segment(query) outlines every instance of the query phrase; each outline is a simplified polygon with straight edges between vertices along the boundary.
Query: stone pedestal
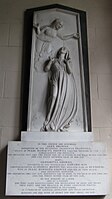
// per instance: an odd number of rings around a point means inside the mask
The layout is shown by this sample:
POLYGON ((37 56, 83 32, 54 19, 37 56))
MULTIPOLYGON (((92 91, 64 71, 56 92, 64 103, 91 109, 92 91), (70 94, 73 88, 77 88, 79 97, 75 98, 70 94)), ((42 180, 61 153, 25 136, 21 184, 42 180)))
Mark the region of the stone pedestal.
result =
POLYGON ((13 196, 53 196, 63 196, 70 195, 68 196, 91 195, 106 195, 108 191, 108 164, 107 153, 105 144, 101 143, 93 142, 93 138, 92 133, 79 133, 73 134, 71 131, 71 137, 69 133, 53 133, 49 132, 37 133, 28 133, 22 132, 21 141, 17 142, 18 141, 9 142, 8 147, 7 173, 6 184, 6 195, 13 196))
POLYGON ((21 141, 46 141, 53 142, 51 141, 61 142, 65 141, 69 142, 74 141, 74 142, 81 141, 79 142, 90 141, 94 141, 94 137, 92 132, 82 132, 84 133, 80 132, 75 133, 73 132, 29 132, 23 131, 25 132, 21 132, 21 141))

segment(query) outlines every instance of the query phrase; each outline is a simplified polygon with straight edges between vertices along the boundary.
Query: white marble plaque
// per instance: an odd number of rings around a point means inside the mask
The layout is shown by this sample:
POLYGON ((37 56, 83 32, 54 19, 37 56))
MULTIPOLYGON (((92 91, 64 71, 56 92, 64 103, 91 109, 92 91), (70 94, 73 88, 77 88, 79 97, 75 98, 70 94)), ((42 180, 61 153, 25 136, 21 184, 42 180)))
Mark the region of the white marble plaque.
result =
POLYGON ((53 142, 51 141, 55 140, 59 142, 63 142, 64 141, 68 142, 73 141, 77 142, 78 141, 80 142, 87 141, 85 142, 90 141, 94 141, 94 139, 93 132, 82 132, 84 133, 80 132, 75 133, 73 132, 54 132, 56 133, 52 132, 34 132, 25 131, 21 132, 21 141, 46 141, 53 142))
POLYGON ((89 142, 85 142, 81 143, 77 142, 32 142, 26 141, 28 142, 9 142, 8 147, 7 177, 6 182, 6 195, 29 196, 47 196, 56 195, 60 196, 65 195, 107 195, 108 180, 108 176, 107 155, 105 145, 100 143, 89 142))
POLYGON ((32 42, 30 74, 29 104, 28 107, 28 117, 27 130, 32 131, 67 131, 80 131, 78 132, 88 131, 87 119, 86 100, 85 92, 84 79, 82 47, 82 43, 80 25, 80 17, 78 12, 74 12, 61 9, 49 9, 42 11, 35 11, 33 15, 32 42))

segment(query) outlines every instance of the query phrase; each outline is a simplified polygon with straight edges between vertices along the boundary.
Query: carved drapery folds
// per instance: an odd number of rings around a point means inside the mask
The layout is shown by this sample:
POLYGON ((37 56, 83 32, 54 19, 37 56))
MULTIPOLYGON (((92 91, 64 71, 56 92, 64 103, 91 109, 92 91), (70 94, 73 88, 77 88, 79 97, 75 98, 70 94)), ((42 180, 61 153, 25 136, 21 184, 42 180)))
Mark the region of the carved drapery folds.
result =
POLYGON ((45 72, 51 72, 49 81, 50 85, 50 95, 48 96, 47 109, 47 114, 46 119, 41 130, 48 131, 66 131, 69 127, 74 118, 75 115, 77 110, 77 94, 75 80, 72 72, 71 61, 69 54, 69 50, 65 47, 61 47, 58 52, 56 57, 54 58, 49 59, 48 63, 45 67, 45 72))
POLYGON ((62 28, 63 28, 63 22, 61 19, 57 18, 50 23, 52 24, 42 26, 41 27, 39 23, 33 25, 34 30, 36 35, 35 54, 35 58, 34 67, 37 72, 38 72, 38 66, 43 63, 41 62, 42 58, 47 64, 45 64, 44 71, 49 73, 49 96, 47 92, 48 99, 46 104, 47 108, 47 111, 45 118, 46 117, 42 127, 40 130, 43 131, 66 131, 69 127, 74 118, 75 115, 77 110, 77 96, 76 85, 74 76, 72 72, 72 67, 70 55, 69 50, 67 47, 63 46, 57 50, 59 51, 53 53, 52 45, 52 41, 58 38, 63 41, 71 39, 76 39, 80 38, 78 33, 67 34, 63 34, 58 31, 62 28), (44 59, 47 58, 47 60, 44 59))
POLYGON ((32 31, 27 39, 26 44, 28 44, 29 38, 33 38, 32 39, 31 47, 27 48, 26 46, 27 55, 30 54, 29 49, 31 49, 31 60, 29 58, 25 65, 28 66, 28 61, 30 64, 30 69, 29 96, 27 120, 27 131, 34 131, 38 132, 43 131, 68 131, 70 132, 77 131, 81 132, 88 131, 88 124, 89 126, 89 130, 91 126, 90 121, 90 109, 89 96, 88 73, 88 68, 85 50, 87 46, 86 40, 85 19, 85 12, 78 12, 77 10, 67 9, 59 6, 58 9, 51 6, 51 7, 47 9, 37 10, 29 10, 27 14, 30 14, 29 18, 31 18, 31 13, 33 18, 32 22, 26 25, 30 28, 32 27, 32 31), (83 34, 84 31, 85 37, 83 34))

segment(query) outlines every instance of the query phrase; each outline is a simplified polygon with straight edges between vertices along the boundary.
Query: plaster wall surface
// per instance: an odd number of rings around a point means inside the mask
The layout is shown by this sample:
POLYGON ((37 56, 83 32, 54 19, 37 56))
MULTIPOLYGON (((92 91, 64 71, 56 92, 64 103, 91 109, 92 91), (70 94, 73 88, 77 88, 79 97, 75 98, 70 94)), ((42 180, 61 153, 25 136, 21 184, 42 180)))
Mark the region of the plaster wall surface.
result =
MULTIPOLYGON (((11 198, 11 197, 5 197, 4 193, 5 187, 5 180, 6 158, 6 147, 9 140, 17 140, 20 135, 19 128, 20 99, 21 75, 22 48, 23 20, 23 15, 25 10, 29 8, 37 7, 46 5, 56 3, 87 11, 88 37, 89 62, 91 94, 92 118, 92 125, 95 138, 96 141, 102 141, 106 142, 108 147, 109 161, 110 171, 109 169, 110 177, 110 189, 109 194, 104 199, 112 199, 112 131, 112 91, 111 87, 112 83, 112 0, 68 0, 51 0, 40 0, 0 0, 0 199, 11 198)), ((20 197, 13 197, 15 199, 20 197)), ((100 198, 99 196, 94 198, 100 198)), ((87 197, 82 197, 84 199, 87 197)))

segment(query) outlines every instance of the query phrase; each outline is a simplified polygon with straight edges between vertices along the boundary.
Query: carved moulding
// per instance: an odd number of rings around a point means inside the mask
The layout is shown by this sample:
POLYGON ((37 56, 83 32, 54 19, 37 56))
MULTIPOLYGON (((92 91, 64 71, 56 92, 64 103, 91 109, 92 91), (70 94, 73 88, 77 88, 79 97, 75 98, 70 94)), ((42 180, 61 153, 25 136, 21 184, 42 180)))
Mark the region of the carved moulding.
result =
POLYGON ((91 121, 90 100, 89 79, 88 58, 86 24, 86 13, 82 11, 55 4, 57 5, 53 5, 27 10, 25 13, 24 39, 23 58, 23 71, 22 94, 21 119, 21 129, 29 131, 78 131, 82 132, 87 131, 91 131, 91 121))

